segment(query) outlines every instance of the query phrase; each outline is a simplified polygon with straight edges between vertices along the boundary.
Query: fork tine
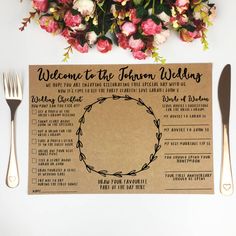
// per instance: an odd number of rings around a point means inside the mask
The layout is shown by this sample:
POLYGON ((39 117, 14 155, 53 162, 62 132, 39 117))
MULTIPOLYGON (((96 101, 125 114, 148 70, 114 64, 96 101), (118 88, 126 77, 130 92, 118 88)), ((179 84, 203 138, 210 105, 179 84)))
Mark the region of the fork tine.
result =
POLYGON ((17 85, 18 93, 18 97, 22 99, 22 86, 20 78, 18 74, 16 72, 17 85))
POLYGON ((10 73, 8 73, 8 82, 9 96, 12 97, 13 97, 13 81, 12 74, 10 73))
POLYGON ((15 73, 12 77, 13 79, 13 89, 12 87, 13 91, 13 97, 17 97, 18 96, 17 81, 17 77, 15 73))
POLYGON ((9 93, 8 88, 6 75, 7 74, 3 73, 3 80, 4 92, 6 97, 9 97, 9 93))

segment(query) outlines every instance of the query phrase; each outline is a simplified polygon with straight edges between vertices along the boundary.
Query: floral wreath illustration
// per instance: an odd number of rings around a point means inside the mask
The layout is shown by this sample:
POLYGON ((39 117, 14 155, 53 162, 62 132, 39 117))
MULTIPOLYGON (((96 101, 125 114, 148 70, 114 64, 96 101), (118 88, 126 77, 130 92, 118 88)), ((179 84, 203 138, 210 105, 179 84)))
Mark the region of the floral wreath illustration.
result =
POLYGON ((97 98, 97 100, 91 104, 88 105, 84 107, 84 112, 80 118, 79 121, 79 127, 77 130, 76 134, 78 138, 78 140, 76 146, 79 152, 79 160, 85 165, 86 169, 89 173, 93 172, 102 175, 103 177, 110 176, 120 177, 120 178, 124 176, 135 176, 139 173, 149 169, 152 162, 154 162, 158 158, 157 154, 161 147, 160 143, 162 135, 161 131, 160 130, 160 119, 157 119, 156 115, 154 114, 153 109, 149 106, 147 106, 141 98, 136 99, 128 95, 122 96, 117 95, 113 95, 109 97, 103 97, 97 98), (116 101, 120 100, 129 101, 133 101, 137 103, 137 105, 144 107, 146 110, 146 112, 154 118, 153 122, 157 130, 156 135, 157 143, 154 144, 154 151, 150 154, 148 162, 144 163, 140 169, 136 170, 134 169, 130 171, 124 173, 121 171, 117 171, 113 173, 110 172, 106 170, 96 170, 95 166, 88 165, 86 155, 83 153, 82 148, 84 147, 81 138, 83 135, 83 133, 82 128, 84 123, 85 125, 85 120, 86 114, 90 112, 95 105, 102 104, 108 100, 112 100, 116 101))
POLYGON ((208 28, 212 25, 216 14, 216 6, 208 0, 32 0, 32 4, 33 10, 29 12, 29 17, 23 18, 22 25, 19 29, 23 31, 28 24, 34 18, 43 30, 54 35, 61 35, 67 42, 69 46, 65 48, 64 61, 68 60, 71 53, 75 50, 81 53, 87 53, 89 49, 95 46, 99 52, 104 53, 111 51, 114 45, 130 51, 135 59, 142 60, 151 57, 157 62, 165 63, 165 59, 159 53, 159 49, 162 44, 166 42, 171 32, 176 32, 182 41, 187 42, 191 42, 197 39, 201 40, 204 49, 208 49, 207 34, 208 28))

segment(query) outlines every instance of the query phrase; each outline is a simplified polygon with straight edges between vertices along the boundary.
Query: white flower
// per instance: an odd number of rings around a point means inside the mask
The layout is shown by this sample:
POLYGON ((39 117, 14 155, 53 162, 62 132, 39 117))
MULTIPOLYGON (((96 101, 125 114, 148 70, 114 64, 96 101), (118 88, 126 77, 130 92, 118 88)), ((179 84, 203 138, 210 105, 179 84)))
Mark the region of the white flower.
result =
POLYGON ((74 0, 73 7, 75 9, 79 11, 82 15, 83 16, 92 16, 95 10, 95 3, 91 0, 74 0))
POLYGON ((86 29, 86 25, 84 24, 80 24, 79 26, 72 27, 70 28, 74 31, 84 31, 86 29))
POLYGON ((170 16, 168 16, 164 11, 156 16, 160 17, 158 18, 160 19, 164 22, 169 22, 170 20, 170 16))
POLYGON ((94 31, 90 31, 92 32, 88 32, 86 35, 86 38, 89 44, 89 45, 93 45, 96 41, 98 36, 97 35, 94 31))
POLYGON ((153 44, 154 47, 157 47, 162 44, 166 41, 170 34, 170 32, 167 28, 167 30, 163 30, 161 33, 154 35, 154 39, 153 44))

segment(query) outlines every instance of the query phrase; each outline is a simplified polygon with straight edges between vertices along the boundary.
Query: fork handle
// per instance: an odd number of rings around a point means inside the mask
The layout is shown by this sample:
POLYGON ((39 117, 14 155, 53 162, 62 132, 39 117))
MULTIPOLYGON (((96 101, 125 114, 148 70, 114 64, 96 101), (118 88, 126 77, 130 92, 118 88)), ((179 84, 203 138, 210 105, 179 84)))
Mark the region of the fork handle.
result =
POLYGON ((229 134, 229 129, 228 125, 224 124, 223 127, 223 141, 222 160, 221 174, 220 189, 221 193, 225 195, 229 195, 233 194, 234 189, 233 182, 232 170, 231 166, 230 153, 229 134))
POLYGON ((17 161, 16 154, 15 137, 15 124, 14 119, 15 118, 11 119, 11 136, 10 153, 8 166, 6 179, 6 183, 8 187, 13 188, 17 187, 19 183, 19 177, 17 161))

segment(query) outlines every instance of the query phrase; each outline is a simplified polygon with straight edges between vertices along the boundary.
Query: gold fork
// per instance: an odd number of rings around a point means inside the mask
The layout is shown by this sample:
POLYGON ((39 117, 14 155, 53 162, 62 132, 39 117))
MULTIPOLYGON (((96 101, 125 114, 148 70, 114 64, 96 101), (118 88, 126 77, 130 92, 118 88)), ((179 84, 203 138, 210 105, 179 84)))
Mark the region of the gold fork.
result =
POLYGON ((11 136, 10 153, 8 167, 7 171, 6 182, 7 186, 13 188, 18 186, 19 182, 19 177, 17 159, 16 154, 15 133, 15 114, 18 107, 22 100, 22 87, 20 79, 18 75, 17 74, 13 74, 7 73, 9 74, 3 74, 3 80, 4 90, 6 101, 9 106, 11 113, 11 136))

